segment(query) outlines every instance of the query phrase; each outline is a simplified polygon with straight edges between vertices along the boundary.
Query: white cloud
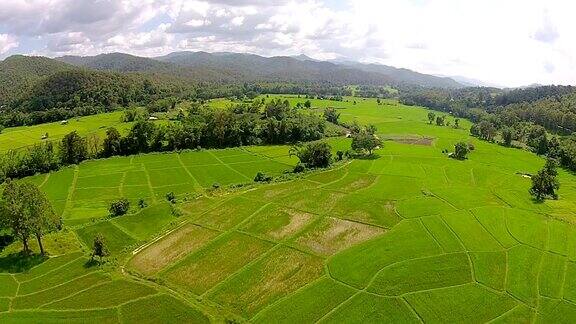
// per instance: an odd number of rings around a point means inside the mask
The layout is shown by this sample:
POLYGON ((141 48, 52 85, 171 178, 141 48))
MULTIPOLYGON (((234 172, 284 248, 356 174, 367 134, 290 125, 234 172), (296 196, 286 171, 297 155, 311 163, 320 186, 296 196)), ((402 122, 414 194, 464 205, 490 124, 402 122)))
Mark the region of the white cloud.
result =
POLYGON ((345 0, 343 6, 335 7, 325 0, 56 0, 0 0, 0 34, 7 35, 0 42, 1 50, 14 49, 17 36, 38 37, 45 45, 32 51, 50 55, 73 54, 97 54, 101 52, 120 51, 142 55, 154 55, 182 49, 213 51, 244 51, 264 55, 290 55, 303 53, 318 59, 345 58, 368 62, 375 62, 414 69, 426 73, 449 75, 461 75, 507 85, 520 85, 532 83, 576 83, 576 21, 572 18, 576 3, 560 0, 463 1, 459 0, 345 0))
POLYGON ((6 34, 0 34, 0 54, 2 54, 6 53, 10 50, 19 46, 19 43, 16 37, 6 34))

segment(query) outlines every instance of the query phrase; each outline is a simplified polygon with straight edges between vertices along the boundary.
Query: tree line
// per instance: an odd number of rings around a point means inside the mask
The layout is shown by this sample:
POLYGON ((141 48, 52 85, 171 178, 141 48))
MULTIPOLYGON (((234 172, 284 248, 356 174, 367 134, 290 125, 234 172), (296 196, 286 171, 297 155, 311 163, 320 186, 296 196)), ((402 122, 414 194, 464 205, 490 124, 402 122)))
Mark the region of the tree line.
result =
POLYGON ((558 161, 561 166, 570 170, 576 171, 576 110, 576 88, 569 86, 544 86, 532 88, 510 90, 506 91, 492 88, 469 88, 453 90, 431 89, 417 89, 402 93, 401 102, 410 105, 419 105, 451 114, 455 116, 469 119, 475 123, 470 130, 472 135, 487 141, 493 141, 500 140, 503 145, 512 146, 516 143, 524 145, 536 154, 548 156, 558 161))
POLYGON ((0 180, 14 179, 56 170, 62 166, 79 163, 84 160, 94 158, 103 158, 111 156, 190 149, 235 147, 244 145, 281 144, 314 141, 325 136, 326 127, 324 118, 308 112, 304 113, 290 106, 287 100, 276 99, 267 102, 264 98, 249 103, 240 103, 224 109, 215 109, 196 102, 181 110, 174 121, 167 124, 159 124, 144 118, 134 117, 130 109, 126 113, 137 120, 126 135, 122 135, 116 128, 109 128, 106 132, 106 136, 102 139, 95 136, 82 137, 76 132, 69 133, 56 145, 49 142, 38 144, 23 150, 16 151, 12 150, 0 156, 0 180))

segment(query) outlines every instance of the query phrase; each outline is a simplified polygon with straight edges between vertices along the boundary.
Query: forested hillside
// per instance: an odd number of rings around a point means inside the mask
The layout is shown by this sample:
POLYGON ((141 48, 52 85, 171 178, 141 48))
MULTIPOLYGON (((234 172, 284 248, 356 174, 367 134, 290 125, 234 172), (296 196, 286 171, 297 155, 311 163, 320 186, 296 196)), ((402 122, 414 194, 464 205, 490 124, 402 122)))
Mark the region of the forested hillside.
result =
POLYGON ((284 56, 274 57, 265 57, 257 55, 224 52, 220 53, 194 52, 175 52, 164 56, 153 58, 140 57, 119 53, 103 54, 89 57, 65 56, 57 59, 70 64, 100 70, 124 72, 139 72, 161 74, 167 74, 194 81, 215 82, 282 82, 315 83, 343 85, 353 84, 374 85, 406 85, 445 88, 459 88, 463 86, 452 79, 438 77, 378 64, 363 64, 352 62, 328 62, 315 60, 305 56, 291 57, 284 56))
POLYGON ((8 58, 0 62, 0 106, 5 105, 12 100, 25 93, 33 86, 35 82, 44 77, 59 71, 63 71, 73 69, 73 67, 67 64, 43 57, 34 57, 28 56, 16 55, 8 58))

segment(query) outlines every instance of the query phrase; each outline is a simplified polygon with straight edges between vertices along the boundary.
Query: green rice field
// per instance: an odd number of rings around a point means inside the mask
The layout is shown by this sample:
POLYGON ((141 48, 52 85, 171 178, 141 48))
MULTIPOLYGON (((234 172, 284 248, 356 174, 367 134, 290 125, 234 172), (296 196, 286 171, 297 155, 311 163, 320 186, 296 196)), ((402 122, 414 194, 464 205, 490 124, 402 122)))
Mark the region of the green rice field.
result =
MULTIPOLYGON (((385 142, 374 158, 350 160, 282 182, 251 184, 257 171, 279 176, 298 162, 288 154, 288 146, 262 146, 121 157, 84 162, 75 167, 29 178, 44 190, 73 235, 75 250, 60 248, 57 254, 21 272, 12 271, 0 258, 0 322, 122 322, 127 323, 160 322, 347 323, 440 323, 574 323, 576 319, 576 176, 559 170, 559 199, 536 204, 529 195, 530 180, 520 174, 533 174, 543 166, 545 160, 531 153, 478 140, 469 135, 470 122, 462 121, 460 129, 427 124, 427 109, 400 105, 392 100, 378 106, 373 99, 348 98, 343 102, 311 99, 313 108, 336 107, 341 113, 341 120, 375 124, 385 142), (103 234, 113 255, 105 266, 94 266, 86 261, 94 235, 103 234), (441 153, 463 139, 476 147, 465 161, 454 160, 441 153), (131 201, 132 211, 123 217, 109 218, 107 209, 110 202, 123 196, 131 201), (167 191, 177 194, 179 214, 175 214, 164 198, 167 191), (149 206, 141 209, 135 204, 143 198, 149 206)), ((348 150, 349 138, 328 139, 334 150, 348 150)), ((55 233, 47 239, 52 246, 63 239, 55 233)), ((293 105, 306 99, 286 96, 293 105)))
POLYGON ((57 142, 61 140, 66 134, 72 131, 77 131, 81 136, 92 135, 98 136, 101 140, 105 137, 106 129, 110 127, 115 127, 121 132, 125 132, 130 128, 132 123, 125 123, 121 121, 123 114, 122 112, 114 112, 110 113, 105 113, 91 116, 74 118, 67 121, 67 123, 57 122, 31 126, 26 126, 7 128, 0 133, 0 152, 4 152, 8 150, 14 150, 23 148, 46 141, 57 142), (45 134, 49 134, 47 138, 43 138, 45 134))

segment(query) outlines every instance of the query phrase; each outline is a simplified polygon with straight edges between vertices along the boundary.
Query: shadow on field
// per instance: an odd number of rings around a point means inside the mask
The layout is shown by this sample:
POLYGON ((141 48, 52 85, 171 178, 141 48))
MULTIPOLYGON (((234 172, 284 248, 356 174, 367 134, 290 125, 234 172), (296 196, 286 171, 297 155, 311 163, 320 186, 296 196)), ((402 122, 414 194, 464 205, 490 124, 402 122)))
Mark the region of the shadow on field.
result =
POLYGON ((21 252, 13 253, 3 257, 0 257, 0 272, 17 273, 26 271, 48 259, 48 257, 37 254, 26 255, 21 252))
POLYGON ((12 243, 14 242, 14 240, 13 236, 5 234, 5 235, 0 234, 0 252, 6 247, 12 243))
POLYGON ((354 156, 354 159, 361 160, 375 160, 380 158, 380 155, 374 153, 370 155, 358 155, 354 156))
POLYGON ((101 262, 95 259, 90 259, 84 264, 84 268, 88 269, 91 268, 96 267, 101 265, 101 262))

